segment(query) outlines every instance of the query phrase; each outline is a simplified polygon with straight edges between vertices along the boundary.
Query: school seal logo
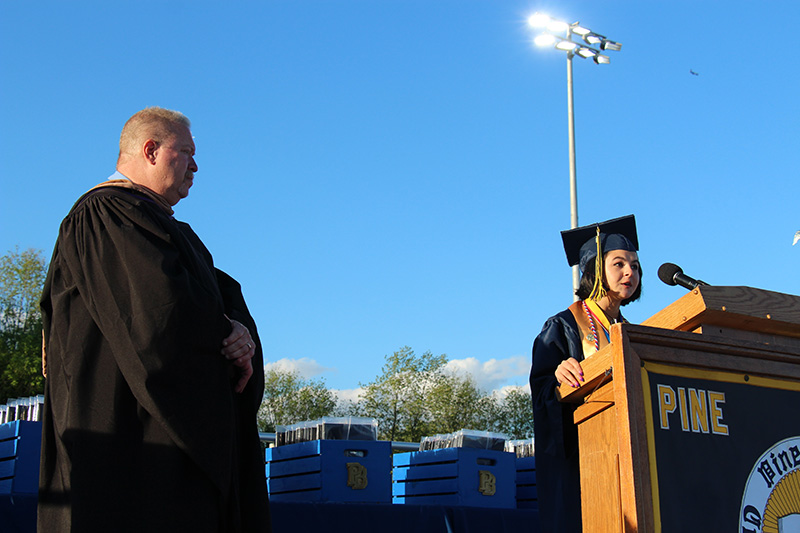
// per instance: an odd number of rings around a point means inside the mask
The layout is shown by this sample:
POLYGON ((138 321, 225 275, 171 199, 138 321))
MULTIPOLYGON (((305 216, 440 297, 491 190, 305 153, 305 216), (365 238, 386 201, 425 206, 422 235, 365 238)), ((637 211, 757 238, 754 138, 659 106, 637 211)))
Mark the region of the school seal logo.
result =
POLYGON ((775 444, 757 460, 748 478, 745 488, 740 511, 740 532, 745 533, 781 533, 791 531, 800 531, 800 436, 786 439, 775 444))

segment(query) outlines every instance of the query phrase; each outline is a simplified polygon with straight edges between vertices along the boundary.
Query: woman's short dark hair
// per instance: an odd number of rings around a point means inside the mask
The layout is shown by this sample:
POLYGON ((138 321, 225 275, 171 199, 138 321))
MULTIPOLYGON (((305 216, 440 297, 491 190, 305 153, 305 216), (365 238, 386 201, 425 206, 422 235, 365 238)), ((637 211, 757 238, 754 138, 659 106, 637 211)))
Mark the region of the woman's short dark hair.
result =
MULTIPOLYGON (((595 281, 595 276, 594 261, 592 260, 582 274, 579 286, 575 293, 579 299, 584 300, 588 299, 593 289, 595 281)), ((622 301, 620 305, 624 306, 640 298, 642 290, 642 269, 640 263, 639 268, 639 283, 633 295, 629 298, 622 301)), ((607 289, 607 283, 603 284, 607 289)))

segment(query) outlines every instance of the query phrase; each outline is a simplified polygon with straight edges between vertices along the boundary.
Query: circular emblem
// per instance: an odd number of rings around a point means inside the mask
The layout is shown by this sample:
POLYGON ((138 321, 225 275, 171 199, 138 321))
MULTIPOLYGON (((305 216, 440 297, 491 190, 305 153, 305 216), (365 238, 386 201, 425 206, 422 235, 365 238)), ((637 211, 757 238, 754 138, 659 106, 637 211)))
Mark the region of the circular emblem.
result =
POLYGON ((592 333, 588 333, 586 337, 587 341, 592 342, 596 341, 595 340, 595 335, 592 334, 592 333))
POLYGON ((777 533, 789 531, 800 531, 800 437, 792 437, 779 442, 766 451, 755 463, 745 486, 740 513, 740 532, 745 533, 777 533))

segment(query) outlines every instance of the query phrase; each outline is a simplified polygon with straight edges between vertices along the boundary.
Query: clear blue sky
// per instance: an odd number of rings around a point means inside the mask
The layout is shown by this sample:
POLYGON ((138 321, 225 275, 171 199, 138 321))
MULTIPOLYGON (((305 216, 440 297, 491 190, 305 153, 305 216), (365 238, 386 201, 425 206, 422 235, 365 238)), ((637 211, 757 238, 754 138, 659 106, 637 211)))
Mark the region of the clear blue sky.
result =
POLYGON ((655 272, 667 260, 712 284, 748 286, 799 294, 800 246, 790 244, 800 225, 797 206, 800 201, 800 66, 791 29, 800 21, 799 1, 615 1, 381 0, 221 2, 187 1, 97 2, 27 2, 0 0, 0 250, 35 248, 50 256, 60 221, 80 194, 113 173, 119 132, 126 118, 145 106, 158 105, 183 111, 193 122, 199 171, 189 198, 177 205, 177 217, 190 223, 212 251, 218 266, 240 280, 259 327, 268 361, 286 360, 336 389, 352 389, 378 375, 384 356, 407 344, 420 353, 429 349, 496 375, 481 382, 491 387, 525 383, 531 344, 545 319, 571 303, 571 278, 558 233, 569 226, 565 53, 535 48, 524 19, 535 10, 577 22, 624 44, 609 66, 574 60, 580 224, 633 213, 637 216, 644 273, 644 299, 624 309, 630 321, 642 321, 684 294, 684 289, 662 285, 655 272))

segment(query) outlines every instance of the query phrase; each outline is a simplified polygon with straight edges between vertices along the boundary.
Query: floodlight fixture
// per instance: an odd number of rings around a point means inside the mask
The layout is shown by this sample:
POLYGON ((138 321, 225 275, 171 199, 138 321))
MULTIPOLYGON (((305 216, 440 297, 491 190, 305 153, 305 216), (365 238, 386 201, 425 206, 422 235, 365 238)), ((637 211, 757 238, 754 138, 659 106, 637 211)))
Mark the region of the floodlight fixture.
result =
POLYGON ((549 16, 543 13, 536 12, 528 18, 528 22, 529 26, 536 28, 541 28, 546 27, 551 20, 549 16))
POLYGON ((604 36, 585 27, 576 22, 570 24, 553 18, 544 13, 536 12, 528 18, 528 25, 535 28, 543 28, 544 32, 534 39, 534 43, 538 46, 552 46, 568 53, 569 58, 576 54, 584 58, 592 58, 598 64, 609 64, 609 59, 593 47, 603 50, 621 51, 621 43, 608 39, 604 36), (579 37, 584 43, 573 40, 573 36, 579 37), (583 43, 590 45, 585 47, 583 43))
POLYGON ((570 29, 570 25, 565 22, 555 20, 551 20, 547 25, 547 30, 551 32, 559 33, 566 32, 570 29))
POLYGON ((538 36, 534 39, 534 43, 538 46, 553 46, 556 42, 556 37, 550 34, 545 33, 538 36))
POLYGON ((574 50, 580 46, 572 41, 564 40, 560 40, 555 44, 555 48, 561 50, 570 52, 574 50))
POLYGON ((595 33, 591 32, 583 36, 583 40, 588 44, 593 45, 599 44, 603 41, 604 37, 595 33))
POLYGON ((621 43, 620 43, 606 39, 604 39, 601 43, 600 47, 602 50, 619 51, 621 50, 621 43))

